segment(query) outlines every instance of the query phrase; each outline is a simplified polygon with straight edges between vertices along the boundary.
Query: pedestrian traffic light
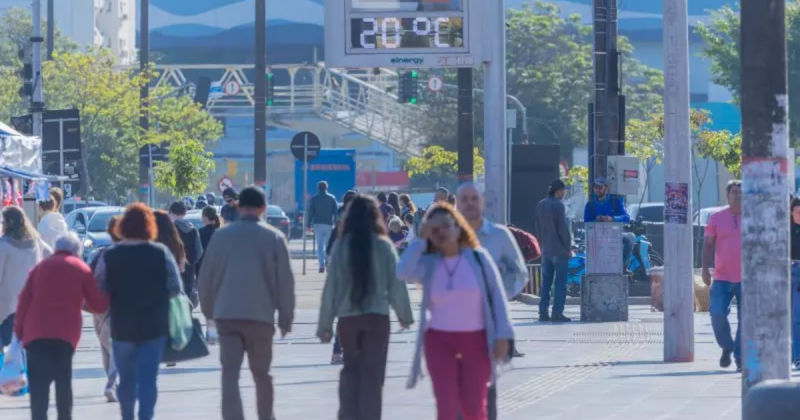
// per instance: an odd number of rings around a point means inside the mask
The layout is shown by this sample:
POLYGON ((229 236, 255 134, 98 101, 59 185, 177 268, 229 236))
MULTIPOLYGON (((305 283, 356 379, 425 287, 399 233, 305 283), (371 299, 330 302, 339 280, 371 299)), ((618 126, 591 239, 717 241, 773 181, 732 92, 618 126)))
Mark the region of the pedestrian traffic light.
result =
POLYGON ((274 74, 270 73, 266 73, 266 106, 273 106, 274 102, 274 74))
POLYGON ((407 72, 400 75, 398 83, 399 83, 398 90, 398 99, 400 103, 407 103, 414 104, 418 103, 419 83, 419 73, 415 70, 407 72))

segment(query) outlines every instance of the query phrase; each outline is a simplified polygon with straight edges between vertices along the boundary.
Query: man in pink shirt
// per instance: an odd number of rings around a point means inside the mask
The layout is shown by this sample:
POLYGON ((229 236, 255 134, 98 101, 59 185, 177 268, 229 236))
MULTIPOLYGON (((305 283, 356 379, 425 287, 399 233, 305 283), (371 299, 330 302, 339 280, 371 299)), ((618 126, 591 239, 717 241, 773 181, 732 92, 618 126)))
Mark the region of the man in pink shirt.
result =
POLYGON ((710 311, 712 326, 717 343, 723 349, 719 365, 724 368, 731 366, 731 353, 734 357, 737 369, 741 369, 741 306, 742 258, 741 213, 741 181, 730 181, 727 187, 727 195, 729 206, 725 209, 711 215, 705 230, 705 237, 702 260, 702 275, 704 283, 711 286, 710 297, 710 311), (732 336, 728 317, 732 300, 735 296, 737 304, 737 315, 739 322, 735 339, 732 336), (714 262, 714 280, 712 285, 709 267, 714 262))

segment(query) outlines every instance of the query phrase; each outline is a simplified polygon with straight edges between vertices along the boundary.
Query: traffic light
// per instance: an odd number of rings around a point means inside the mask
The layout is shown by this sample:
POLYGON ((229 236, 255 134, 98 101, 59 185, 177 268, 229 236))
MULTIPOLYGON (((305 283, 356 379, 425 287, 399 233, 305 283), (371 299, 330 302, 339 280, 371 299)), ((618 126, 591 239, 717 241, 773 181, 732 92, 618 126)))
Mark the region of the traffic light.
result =
POLYGON ((404 103, 417 104, 419 99, 419 72, 412 70, 413 71, 406 72, 400 75, 398 83, 399 83, 398 90, 398 99, 400 103, 404 103))
POLYGON ((274 74, 270 73, 266 73, 266 106, 274 106, 274 74))
POLYGON ((27 100, 31 100, 33 95, 33 86, 34 80, 32 60, 32 50, 29 45, 27 45, 19 48, 18 53, 19 58, 23 61, 23 67, 19 70, 19 75, 23 82, 23 84, 19 91, 20 97, 27 100))

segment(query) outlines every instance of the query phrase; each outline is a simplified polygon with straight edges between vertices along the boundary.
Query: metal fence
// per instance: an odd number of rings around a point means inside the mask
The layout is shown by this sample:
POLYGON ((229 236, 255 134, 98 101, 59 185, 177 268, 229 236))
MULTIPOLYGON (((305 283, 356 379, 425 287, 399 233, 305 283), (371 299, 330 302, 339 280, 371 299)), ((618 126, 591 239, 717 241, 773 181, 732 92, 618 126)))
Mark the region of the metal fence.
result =
POLYGON ((539 296, 539 292, 541 289, 542 274, 541 269, 541 264, 529 264, 527 265, 529 277, 529 282, 524 286, 523 293, 539 296))

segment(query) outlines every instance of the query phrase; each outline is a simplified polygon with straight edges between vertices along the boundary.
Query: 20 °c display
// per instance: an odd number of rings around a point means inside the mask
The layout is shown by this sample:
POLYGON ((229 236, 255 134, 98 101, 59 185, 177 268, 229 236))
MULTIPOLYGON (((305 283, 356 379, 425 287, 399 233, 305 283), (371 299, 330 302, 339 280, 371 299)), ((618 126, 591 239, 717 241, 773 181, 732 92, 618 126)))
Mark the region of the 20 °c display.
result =
POLYGON ((400 18, 393 17, 371 18, 357 18, 351 19, 351 49, 370 50, 416 49, 451 49, 464 47, 464 30, 462 17, 422 17, 400 18))

